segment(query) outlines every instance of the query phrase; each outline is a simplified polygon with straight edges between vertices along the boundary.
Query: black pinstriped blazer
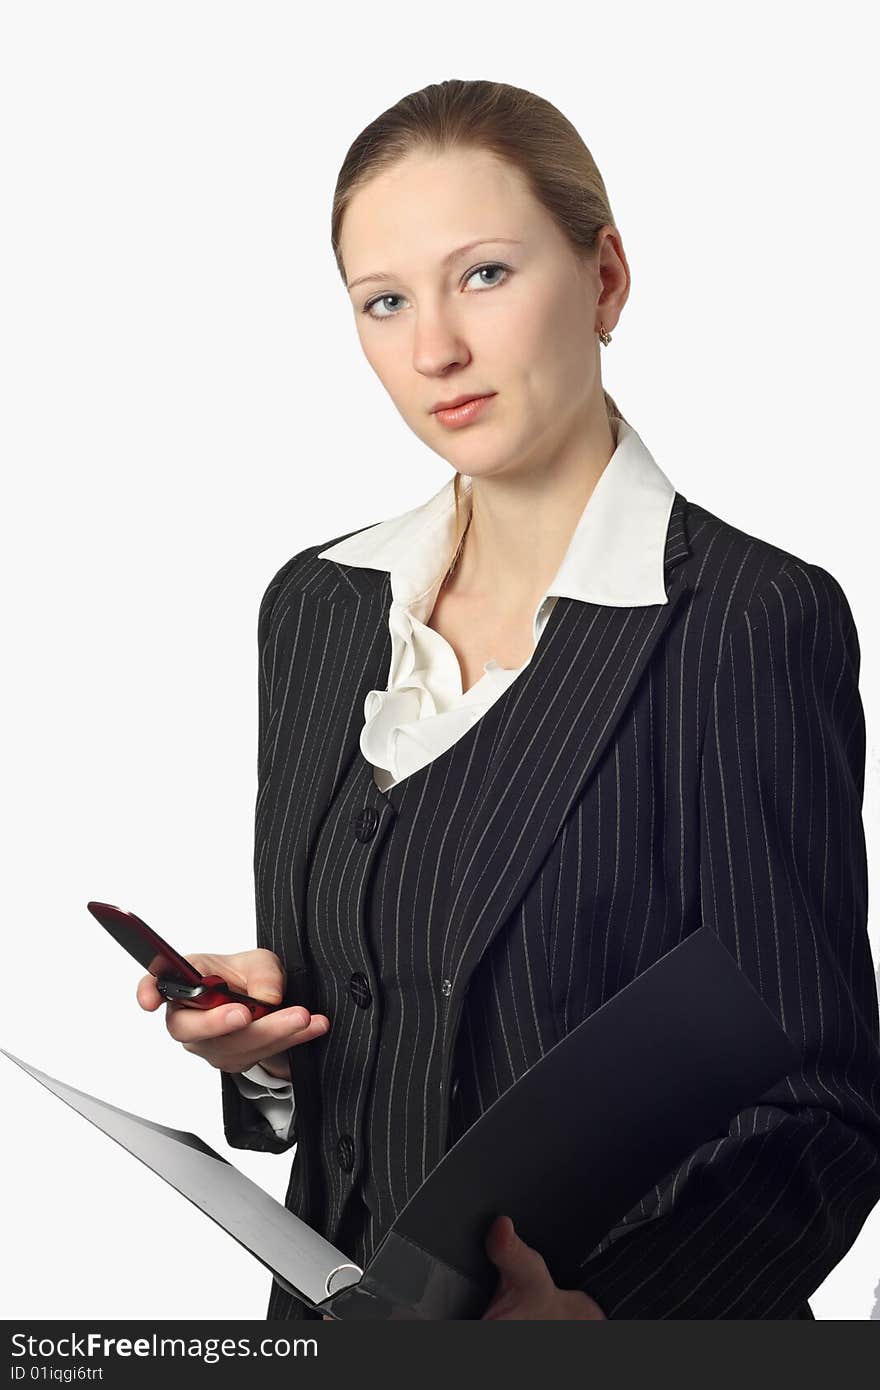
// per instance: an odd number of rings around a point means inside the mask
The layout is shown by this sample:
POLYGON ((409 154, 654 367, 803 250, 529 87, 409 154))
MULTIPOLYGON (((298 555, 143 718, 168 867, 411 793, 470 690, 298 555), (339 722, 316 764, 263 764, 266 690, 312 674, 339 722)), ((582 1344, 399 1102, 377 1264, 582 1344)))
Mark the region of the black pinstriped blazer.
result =
MULTIPOLYGON (((457 941, 444 1076, 467 1069, 474 1021, 535 1051, 531 971, 496 967, 491 947, 528 901, 554 902, 545 940, 523 948, 525 962, 543 952, 558 1020, 566 1032, 701 924, 714 929, 804 1054, 802 1067, 760 1098, 641 1200, 585 1260, 576 1278, 612 1318, 812 1317, 805 1301, 848 1250, 880 1195, 880 1041, 876 985, 867 932, 867 866, 862 814, 866 726, 858 689, 859 643, 847 597, 829 572, 734 527, 676 492, 664 552, 667 604, 630 609, 559 598, 532 660, 515 682, 469 817, 468 847, 447 890, 457 941)), ((332 540, 297 553, 271 580, 260 609, 260 742, 254 861, 258 944, 277 951, 288 969, 287 1001, 309 1004, 309 976, 304 942, 305 875, 321 818, 358 748, 366 692, 384 685, 390 656, 388 574, 316 557, 332 540)), ((314 1220, 310 1196, 322 1158, 308 1141, 318 1102, 313 1044, 290 1050, 297 1110, 294 1133, 284 1141, 223 1074, 224 1129, 232 1146, 282 1152, 299 1140, 287 1205, 314 1220)), ((509 1050, 491 1075, 462 1075, 462 1091, 489 1104, 525 1067, 509 1050)))

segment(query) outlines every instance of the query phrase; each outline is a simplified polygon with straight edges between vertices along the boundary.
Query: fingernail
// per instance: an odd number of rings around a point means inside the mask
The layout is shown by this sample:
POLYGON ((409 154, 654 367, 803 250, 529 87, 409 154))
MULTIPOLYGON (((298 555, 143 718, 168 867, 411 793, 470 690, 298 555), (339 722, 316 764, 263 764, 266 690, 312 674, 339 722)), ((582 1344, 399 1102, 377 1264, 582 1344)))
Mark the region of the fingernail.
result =
POLYGON ((240 1008, 230 1010, 227 1016, 227 1023, 238 1026, 251 1022, 250 1013, 240 1008))

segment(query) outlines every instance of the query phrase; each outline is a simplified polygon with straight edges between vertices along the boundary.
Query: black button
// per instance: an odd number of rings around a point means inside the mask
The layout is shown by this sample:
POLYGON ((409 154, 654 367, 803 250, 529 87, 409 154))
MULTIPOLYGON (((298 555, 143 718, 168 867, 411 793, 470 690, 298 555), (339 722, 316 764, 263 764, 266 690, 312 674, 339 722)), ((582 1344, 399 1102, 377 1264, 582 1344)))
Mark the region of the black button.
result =
POLYGON ((349 983, 349 993, 359 1008, 368 1008, 373 1000, 368 980, 363 972, 358 971, 352 974, 349 983))
POLYGON ((351 823, 355 836, 359 841, 366 842, 375 834, 379 820, 379 815, 375 807, 364 807, 351 817, 351 823))
POLYGON ((344 1134, 340 1136, 337 1145, 337 1159, 340 1167, 345 1171, 350 1172, 354 1165, 354 1142, 351 1134, 344 1134))

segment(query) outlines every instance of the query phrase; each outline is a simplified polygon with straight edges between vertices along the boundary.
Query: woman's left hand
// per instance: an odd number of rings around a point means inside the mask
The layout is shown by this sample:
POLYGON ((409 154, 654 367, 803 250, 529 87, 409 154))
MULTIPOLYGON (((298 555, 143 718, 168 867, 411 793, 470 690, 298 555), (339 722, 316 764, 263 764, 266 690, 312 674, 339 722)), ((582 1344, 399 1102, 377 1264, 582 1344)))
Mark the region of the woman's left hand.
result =
POLYGON ((517 1320, 608 1320, 600 1307, 586 1292, 575 1289, 560 1289, 553 1281, 543 1257, 519 1238, 509 1217, 502 1215, 495 1220, 489 1230, 485 1245, 487 1253, 500 1272, 498 1288, 482 1319, 517 1320))
POLYGON ((543 1257, 519 1238, 509 1217, 501 1215, 492 1223, 484 1245, 487 1253, 500 1272, 500 1280, 493 1299, 482 1319, 523 1320, 607 1320, 603 1311, 589 1295, 579 1289, 561 1289, 554 1283, 543 1257))

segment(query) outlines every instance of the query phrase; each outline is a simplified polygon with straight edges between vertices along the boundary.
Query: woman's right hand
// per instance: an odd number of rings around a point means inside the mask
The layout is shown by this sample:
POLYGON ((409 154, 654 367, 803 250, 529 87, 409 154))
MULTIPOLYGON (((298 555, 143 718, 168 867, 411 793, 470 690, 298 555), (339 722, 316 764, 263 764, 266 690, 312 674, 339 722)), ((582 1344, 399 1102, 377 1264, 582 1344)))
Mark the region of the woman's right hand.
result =
MULTIPOLYGON (((312 1015, 304 1006, 294 1005, 253 1020, 245 1005, 233 1004, 202 1010, 173 1001, 165 1001, 159 993, 153 975, 145 975, 137 986, 137 1001, 145 1011, 154 1011, 166 1003, 166 1026, 170 1036, 223 1072, 241 1073, 260 1061, 273 1075, 289 1077, 288 1049, 326 1034, 331 1024, 325 1015, 312 1015)), ((230 955, 195 954, 184 957, 203 975, 219 975, 234 990, 271 1004, 282 1000, 287 976, 279 957, 269 949, 259 948, 230 955)))

